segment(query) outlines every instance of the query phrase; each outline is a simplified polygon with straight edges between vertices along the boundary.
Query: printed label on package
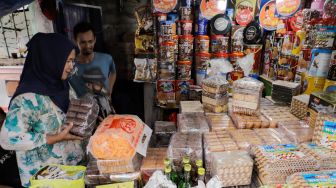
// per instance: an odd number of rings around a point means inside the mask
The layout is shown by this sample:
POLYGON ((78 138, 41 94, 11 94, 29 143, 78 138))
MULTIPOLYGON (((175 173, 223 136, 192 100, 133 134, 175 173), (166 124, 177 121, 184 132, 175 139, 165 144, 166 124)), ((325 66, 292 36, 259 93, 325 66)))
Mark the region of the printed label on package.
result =
POLYGON ((336 171, 331 171, 333 172, 328 172, 317 174, 319 173, 311 174, 302 174, 303 178, 307 183, 308 184, 313 187, 322 187, 320 186, 327 187, 333 187, 336 183, 336 171))
POLYGON ((321 145, 332 149, 336 149, 336 122, 325 121, 324 124, 322 134, 321 145))

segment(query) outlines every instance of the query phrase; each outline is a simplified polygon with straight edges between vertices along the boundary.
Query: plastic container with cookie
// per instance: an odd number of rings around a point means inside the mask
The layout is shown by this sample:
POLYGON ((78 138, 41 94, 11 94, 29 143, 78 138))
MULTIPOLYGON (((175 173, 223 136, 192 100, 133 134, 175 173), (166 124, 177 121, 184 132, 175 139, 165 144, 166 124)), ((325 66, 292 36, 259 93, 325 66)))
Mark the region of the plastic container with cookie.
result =
POLYGON ((227 130, 236 129, 230 117, 226 114, 208 113, 206 115, 209 126, 211 129, 211 131, 220 131, 227 130))
POLYGON ((148 148, 147 153, 147 155, 142 162, 141 169, 140 167, 142 179, 144 180, 144 182, 145 184, 156 170, 164 170, 165 166, 164 161, 166 159, 167 155, 167 148, 148 148))
POLYGON ((290 109, 289 107, 273 106, 266 106, 261 108, 261 114, 265 116, 270 122, 270 127, 272 128, 276 128, 280 122, 295 121, 299 121, 299 119, 297 117, 290 113, 290 109))
POLYGON ((178 132, 185 133, 204 133, 209 132, 209 127, 205 117, 204 113, 183 113, 177 115, 178 131, 178 132))
POLYGON ((262 139, 263 139, 264 143, 267 145, 283 144, 287 144, 291 143, 291 142, 287 136, 282 132, 277 129, 272 128, 269 128, 265 129, 256 129, 254 130, 258 136, 262 139))
POLYGON ((299 143, 310 142, 312 141, 313 133, 314 129, 310 127, 309 126, 306 122, 302 121, 285 121, 283 122, 279 122, 278 125, 279 132, 286 134, 286 135, 292 143, 299 144, 299 143))
POLYGON ((238 113, 230 112, 230 115, 237 129, 243 129, 262 128, 268 128, 270 125, 269 121, 262 115, 251 116, 247 115, 240 114, 238 113))
POLYGON ((237 144, 239 149, 242 150, 244 150, 250 152, 253 146, 265 145, 262 139, 252 130, 248 129, 238 129, 236 130, 228 130, 229 133, 233 139, 237 144))
POLYGON ((260 103, 260 99, 262 96, 262 91, 264 87, 263 83, 253 78, 249 77, 244 77, 244 78, 237 80, 233 82, 233 99, 232 108, 233 112, 238 113, 249 115, 255 115, 259 113, 260 103))
POLYGON ((225 152, 214 153, 212 156, 212 165, 211 176, 216 176, 217 175, 222 183, 222 187, 247 185, 251 184, 252 173, 253 169, 253 161, 250 156, 248 152, 244 151, 229 151, 225 152))

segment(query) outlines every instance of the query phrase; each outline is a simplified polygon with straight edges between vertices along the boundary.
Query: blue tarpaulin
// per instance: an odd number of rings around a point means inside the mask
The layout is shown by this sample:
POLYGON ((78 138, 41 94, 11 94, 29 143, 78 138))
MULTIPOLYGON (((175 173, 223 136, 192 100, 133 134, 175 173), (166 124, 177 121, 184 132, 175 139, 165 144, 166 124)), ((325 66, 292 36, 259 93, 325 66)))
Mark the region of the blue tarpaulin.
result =
POLYGON ((0 0, 0 19, 1 17, 13 12, 18 9, 32 2, 34 0, 0 0))

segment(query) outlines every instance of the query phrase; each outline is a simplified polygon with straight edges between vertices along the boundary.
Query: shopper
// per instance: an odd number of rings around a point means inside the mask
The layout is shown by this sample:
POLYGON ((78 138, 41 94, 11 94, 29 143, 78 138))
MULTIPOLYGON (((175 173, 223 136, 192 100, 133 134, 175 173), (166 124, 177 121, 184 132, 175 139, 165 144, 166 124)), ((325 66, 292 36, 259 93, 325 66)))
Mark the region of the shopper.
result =
POLYGON ((19 84, 17 89, 10 103, 9 110, 0 134, 0 143, 3 148, 9 150, 15 150, 22 184, 25 188, 29 186, 29 178, 37 172, 40 168, 49 164, 57 164, 76 165, 82 160, 84 153, 80 146, 81 142, 81 138, 68 133, 72 126, 63 124, 69 104, 69 86, 67 79, 73 68, 73 62, 75 58, 75 52, 73 43, 61 35, 53 33, 49 34, 38 33, 27 43, 28 53, 19 84))
POLYGON ((92 67, 92 68, 85 70, 83 75, 82 77, 85 83, 87 88, 90 92, 92 94, 93 94, 98 103, 99 107, 99 112, 98 117, 99 121, 101 121, 105 118, 112 113, 114 113, 114 110, 111 104, 111 102, 109 98, 106 94, 106 90, 104 87, 104 83, 106 79, 101 70, 99 67, 92 67))
POLYGON ((108 96, 111 96, 113 88, 116 78, 116 71, 114 62, 112 56, 102 53, 94 52, 94 48, 96 40, 96 38, 94 30, 90 23, 84 22, 80 22, 74 27, 73 32, 74 38, 79 48, 80 52, 76 58, 76 67, 77 71, 76 75, 72 76, 70 80, 71 85, 76 92, 79 97, 84 95, 87 91, 84 83, 82 79, 82 76, 85 70, 94 67, 99 67, 106 79, 104 85, 107 90, 108 96))

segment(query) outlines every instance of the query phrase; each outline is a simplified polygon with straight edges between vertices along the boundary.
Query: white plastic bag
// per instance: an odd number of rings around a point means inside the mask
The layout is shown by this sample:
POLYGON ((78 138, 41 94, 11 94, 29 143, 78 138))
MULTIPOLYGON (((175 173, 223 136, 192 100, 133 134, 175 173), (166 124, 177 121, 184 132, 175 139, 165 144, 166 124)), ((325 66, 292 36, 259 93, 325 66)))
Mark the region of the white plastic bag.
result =
POLYGON ((155 171, 144 188, 177 188, 177 187, 172 181, 167 179, 167 177, 162 173, 164 172, 157 170, 159 171, 155 171))

